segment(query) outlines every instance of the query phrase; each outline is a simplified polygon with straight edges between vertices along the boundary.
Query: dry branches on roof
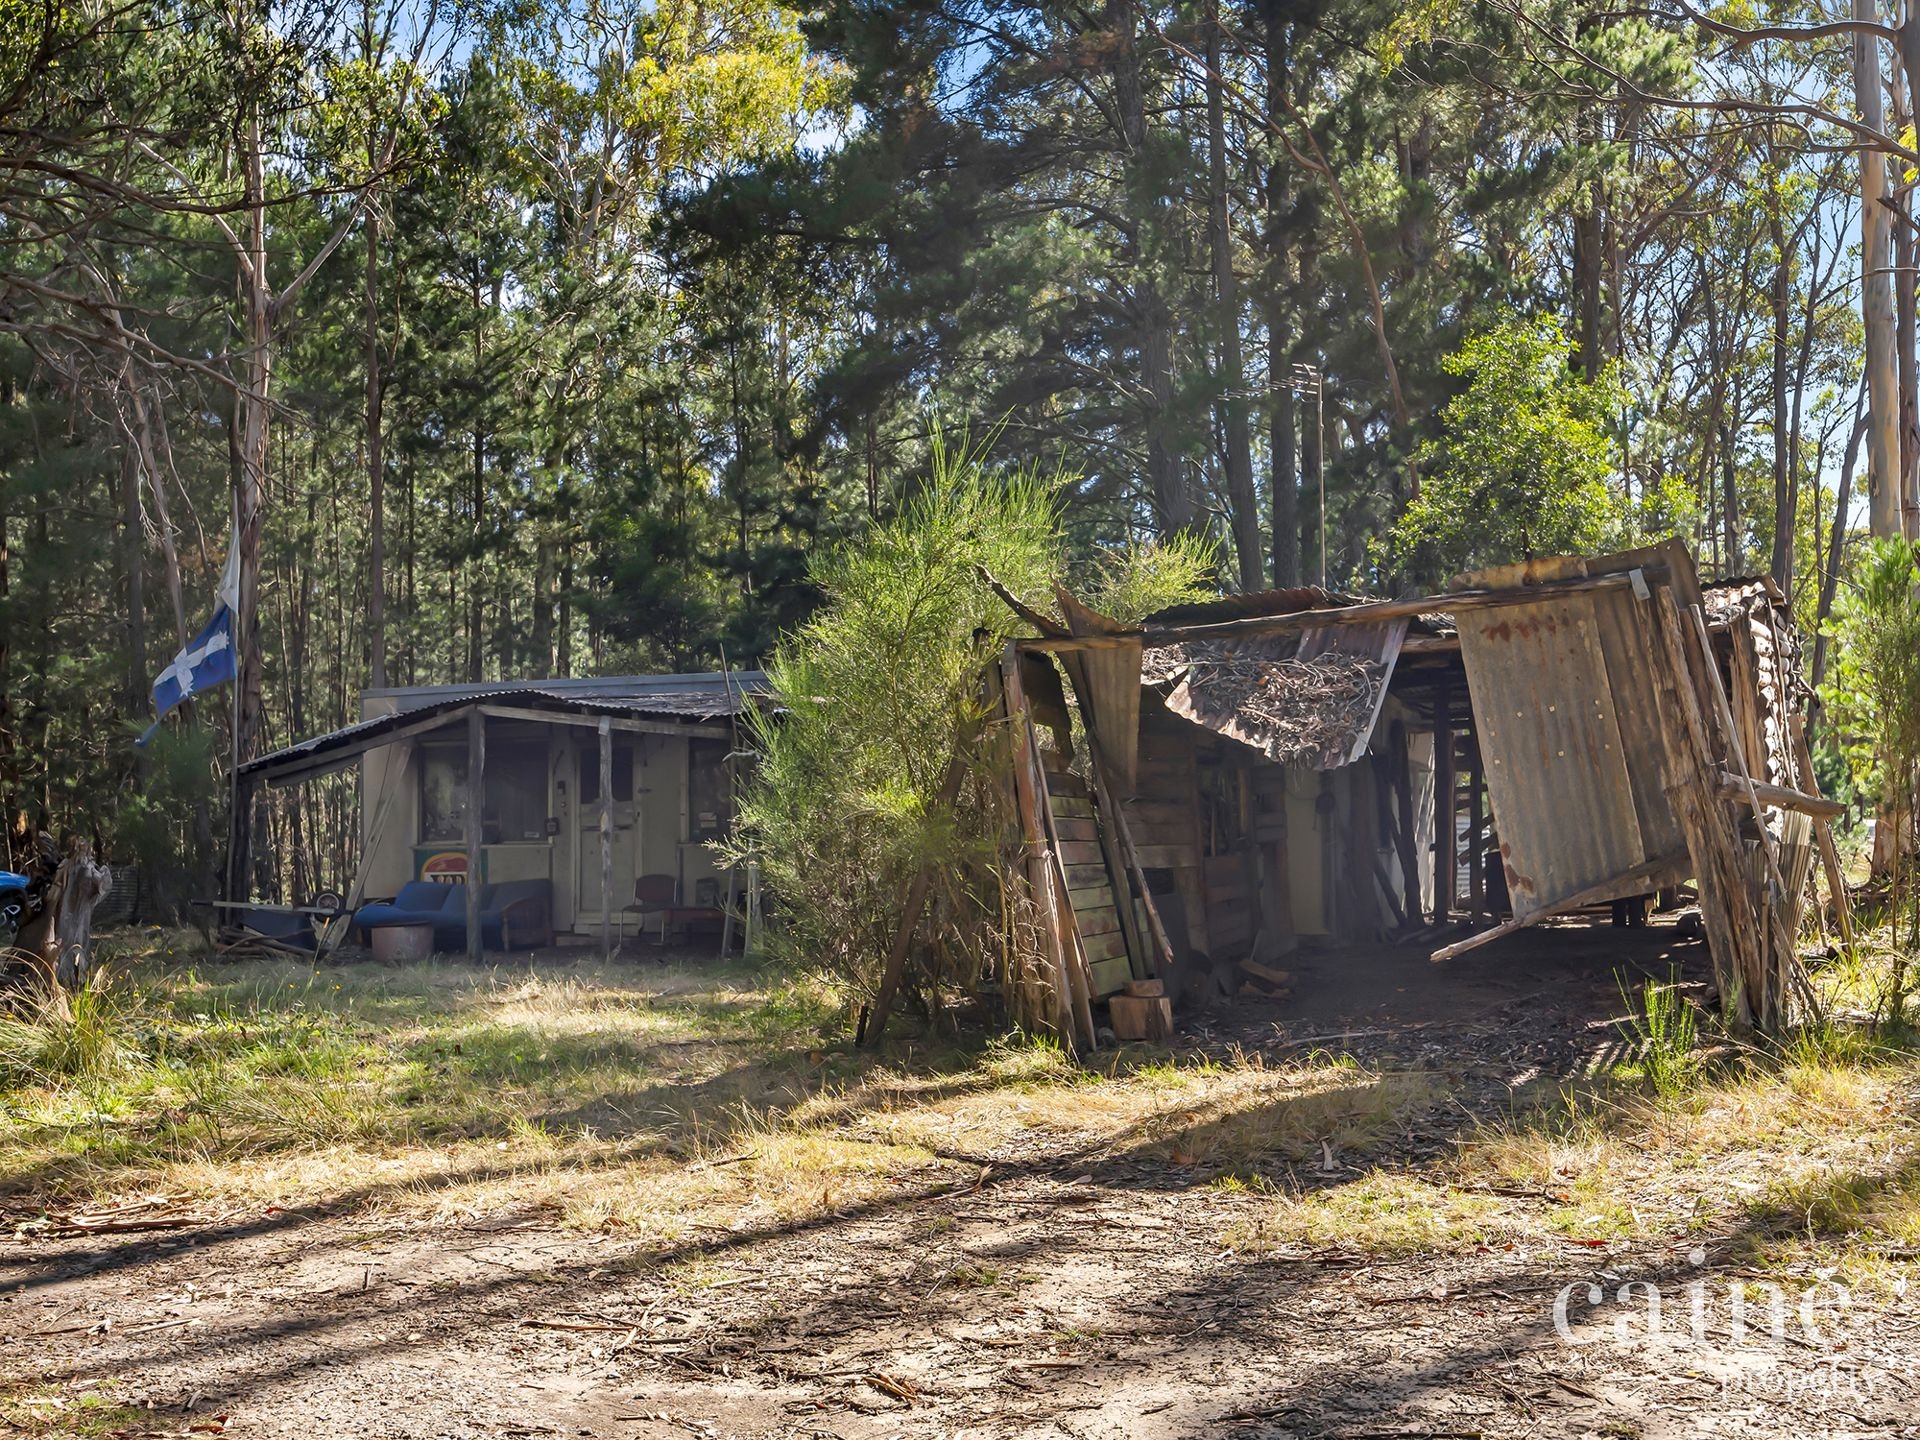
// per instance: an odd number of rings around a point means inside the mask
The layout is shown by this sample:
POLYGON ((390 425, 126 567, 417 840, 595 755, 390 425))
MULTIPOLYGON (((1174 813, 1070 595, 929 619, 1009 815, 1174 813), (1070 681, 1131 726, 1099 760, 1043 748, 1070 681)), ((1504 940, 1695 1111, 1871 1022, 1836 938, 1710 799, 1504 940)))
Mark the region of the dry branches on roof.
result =
POLYGON ((1345 763, 1356 737, 1370 726, 1385 678, 1385 667, 1376 660, 1329 651, 1308 660, 1277 657, 1210 644, 1198 643, 1152 651, 1144 668, 1147 679, 1172 679, 1184 670, 1184 684, 1169 700, 1170 708, 1255 747, 1277 764, 1310 758, 1325 768, 1345 763))

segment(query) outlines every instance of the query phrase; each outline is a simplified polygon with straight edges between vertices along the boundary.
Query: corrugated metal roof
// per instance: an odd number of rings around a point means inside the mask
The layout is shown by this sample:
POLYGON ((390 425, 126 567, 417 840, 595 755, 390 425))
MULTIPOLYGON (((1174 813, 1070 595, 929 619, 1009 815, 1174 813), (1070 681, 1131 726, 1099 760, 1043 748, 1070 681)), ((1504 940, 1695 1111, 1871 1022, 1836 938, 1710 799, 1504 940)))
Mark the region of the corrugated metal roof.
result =
POLYGON ((260 757, 242 767, 242 775, 259 776, 290 768, 303 770, 329 754, 348 758, 379 743, 380 737, 438 714, 477 704, 503 704, 568 713, 650 716, 694 723, 737 716, 770 692, 763 671, 739 671, 730 673, 535 681, 420 687, 367 691, 366 698, 394 700, 396 709, 296 743, 260 757))
MULTIPOLYGON (((413 711, 446 699, 474 700, 536 694, 556 700, 658 702, 669 706, 682 697, 695 707, 707 698, 715 698, 724 705, 732 693, 765 694, 767 685, 764 673, 757 670, 727 672, 692 672, 650 675, 581 677, 381 688, 364 691, 363 701, 388 700, 398 711, 413 711)), ((711 714, 733 713, 721 707, 711 714)))

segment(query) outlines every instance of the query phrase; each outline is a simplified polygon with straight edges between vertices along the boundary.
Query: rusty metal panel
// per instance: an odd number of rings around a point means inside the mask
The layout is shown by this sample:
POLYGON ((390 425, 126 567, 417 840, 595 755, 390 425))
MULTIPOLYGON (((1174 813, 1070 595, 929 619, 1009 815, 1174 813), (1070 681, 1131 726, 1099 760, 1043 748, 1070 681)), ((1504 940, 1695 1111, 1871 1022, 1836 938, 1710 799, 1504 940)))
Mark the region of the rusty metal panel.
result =
POLYGON ((1524 919, 1642 866, 1646 855, 1592 595, 1570 595, 1531 603, 1462 611, 1457 618, 1470 695, 1515 918, 1524 919))
POLYGON ((1131 795, 1137 780, 1143 642, 1136 632, 1082 603, 1062 586, 1055 585, 1056 600, 1072 635, 1119 637, 1111 644, 1075 652, 1068 664, 1082 708, 1083 722, 1105 768, 1110 787, 1120 796, 1131 795))
POLYGON ((1595 593, 1592 600, 1644 849, 1643 859, 1650 860, 1686 852, 1685 837, 1665 788, 1665 752, 1660 730, 1661 712, 1647 658, 1652 641, 1646 629, 1646 604, 1627 589, 1595 593))

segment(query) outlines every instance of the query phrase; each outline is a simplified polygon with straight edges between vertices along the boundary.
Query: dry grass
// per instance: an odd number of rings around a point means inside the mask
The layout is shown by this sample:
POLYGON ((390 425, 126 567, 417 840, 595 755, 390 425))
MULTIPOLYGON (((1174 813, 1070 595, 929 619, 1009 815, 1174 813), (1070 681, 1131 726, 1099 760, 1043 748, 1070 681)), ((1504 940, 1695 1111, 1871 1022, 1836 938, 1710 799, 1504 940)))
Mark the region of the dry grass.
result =
POLYGON ((574 965, 303 968, 293 962, 195 971, 131 964, 104 996, 66 1016, 0 1021, 0 1202, 14 1212, 167 1193, 209 1214, 256 1214, 268 1207, 469 1218, 539 1211, 572 1225, 642 1236, 663 1251, 712 1234, 754 1232, 904 1194, 1032 1170, 1066 1177, 1116 1160, 1145 1164, 1226 1194, 1225 1243, 1246 1256, 1325 1248, 1372 1255, 1455 1254, 1475 1247, 1714 1240, 1770 1268, 1838 1267, 1853 1275, 1895 1276, 1920 1240, 1920 1060, 1844 1031, 1810 1032, 1776 1055, 1724 1058, 1682 1093, 1661 1097, 1629 1073, 1543 1094, 1496 1125, 1468 1124, 1442 1072, 1374 1069, 1325 1055, 1277 1066, 1251 1054, 1204 1059, 1133 1049, 1081 1069, 1049 1046, 1014 1042, 912 1049, 885 1063, 849 1050, 842 1017, 822 990, 726 968, 574 965), (1436 1161, 1401 1162, 1400 1147, 1441 1125, 1459 1140, 1436 1161))
POLYGON ((0 1433, 32 1439, 91 1440, 96 1437, 116 1437, 154 1433, 155 1417, 151 1411, 118 1403, 99 1389, 87 1385, 75 1386, 27 1383, 0 1385, 0 1433))
POLYGON ((1196 1180, 1355 1153, 1399 1133, 1434 1100, 1430 1076, 1376 1073, 1338 1060, 1267 1069, 1254 1057, 1178 1064, 1161 1053, 1110 1054, 1104 1073, 1079 1069, 1049 1046, 1010 1041, 876 1062, 846 1047, 840 1017, 821 990, 714 967, 547 965, 472 971, 458 964, 312 969, 289 963, 181 971, 131 964, 88 1013, 85 1044, 45 1016, 0 1034, 0 1196, 18 1210, 166 1193, 209 1213, 256 1213, 268 1206, 463 1217, 542 1210, 577 1226, 620 1229, 671 1246, 706 1232, 762 1229, 1015 1163, 1058 1168, 1127 1155, 1192 1171, 1196 1180))

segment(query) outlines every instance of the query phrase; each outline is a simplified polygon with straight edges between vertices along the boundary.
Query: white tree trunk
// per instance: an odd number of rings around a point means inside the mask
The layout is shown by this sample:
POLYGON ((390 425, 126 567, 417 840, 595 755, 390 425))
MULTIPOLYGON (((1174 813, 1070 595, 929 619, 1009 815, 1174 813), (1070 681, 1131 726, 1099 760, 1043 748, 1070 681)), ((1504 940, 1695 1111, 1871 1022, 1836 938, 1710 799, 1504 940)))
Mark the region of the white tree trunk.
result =
MULTIPOLYGON (((1876 537, 1902 534, 1902 478, 1898 420, 1900 407, 1895 345, 1895 322, 1891 275, 1891 213, 1887 205, 1888 179, 1885 153, 1867 147, 1860 151, 1862 211, 1862 300, 1869 421, 1867 438, 1870 527, 1876 537)), ((1862 125, 1875 133, 1885 133, 1881 66, 1875 37, 1862 35, 1854 40, 1854 84, 1862 125)), ((1855 0, 1856 19, 1878 22, 1876 0, 1855 0)))

